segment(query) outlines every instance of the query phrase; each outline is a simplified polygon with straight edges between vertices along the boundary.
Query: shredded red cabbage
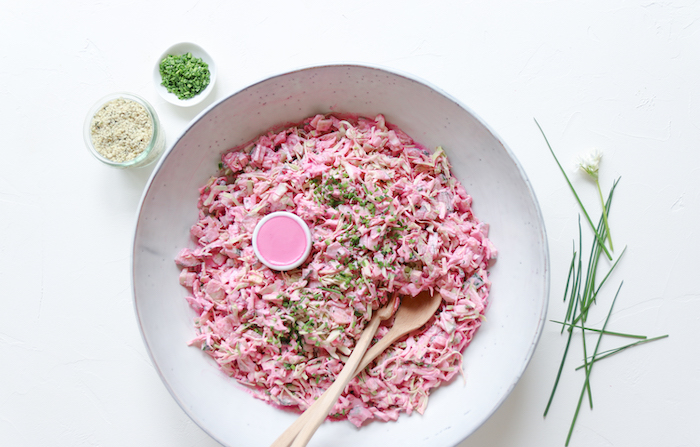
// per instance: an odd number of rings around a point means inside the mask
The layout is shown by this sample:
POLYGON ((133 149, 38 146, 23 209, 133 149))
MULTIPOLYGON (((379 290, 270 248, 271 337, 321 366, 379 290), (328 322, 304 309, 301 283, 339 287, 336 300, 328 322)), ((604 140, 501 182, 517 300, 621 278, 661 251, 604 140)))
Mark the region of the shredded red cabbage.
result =
MULTIPOLYGON (((191 344, 207 352, 225 372, 249 388, 255 396, 277 406, 303 411, 331 385, 371 315, 394 295, 414 295, 426 289, 442 294, 443 304, 424 328, 397 341, 351 382, 332 411, 331 418, 348 419, 358 426, 371 419, 396 420, 401 411, 424 413, 430 391, 461 372, 462 353, 482 321, 490 289, 487 266, 497 253, 488 238, 488 226, 473 217, 470 195, 451 174, 448 160, 441 148, 429 152, 396 127, 387 124, 382 114, 372 119, 317 115, 283 131, 264 134, 252 143, 224 153, 221 172, 200 189, 198 222, 190 228, 197 247, 183 249, 175 260, 182 268, 180 283, 192 292, 187 299, 198 315, 194 322, 197 333, 191 344), (313 239, 312 253, 302 267, 286 272, 273 271, 257 260, 250 240, 256 224, 266 213, 289 210, 300 217, 309 225, 313 239)), ((389 319, 377 332, 380 338, 392 324, 389 319)))

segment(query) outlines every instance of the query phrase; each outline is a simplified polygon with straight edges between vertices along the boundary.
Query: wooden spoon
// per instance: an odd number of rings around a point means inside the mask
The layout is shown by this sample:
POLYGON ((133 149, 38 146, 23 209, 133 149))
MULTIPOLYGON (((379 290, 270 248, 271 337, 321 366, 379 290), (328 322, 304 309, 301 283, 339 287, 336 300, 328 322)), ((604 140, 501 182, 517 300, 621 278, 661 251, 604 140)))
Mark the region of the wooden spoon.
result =
MULTIPOLYGON (((434 314, 443 299, 438 293, 431 296, 429 292, 424 291, 413 297, 403 297, 392 327, 383 338, 364 354, 357 367, 343 385, 338 385, 334 397, 328 392, 341 381, 339 376, 334 384, 302 414, 297 419, 285 432, 278 437, 271 447, 289 447, 296 438, 297 442, 292 447, 305 446, 317 429, 323 422, 339 397, 351 379, 365 369, 365 367, 395 341, 402 336, 424 325, 434 314), (298 436, 308 425, 309 427, 305 434, 305 440, 298 436), (310 421, 315 425, 310 427, 310 421), (315 420, 311 421, 314 416, 315 420)), ((362 334, 361 339, 370 331, 372 335, 371 340, 376 332, 379 320, 373 330, 369 325, 362 334)), ((358 351, 358 347, 356 347, 341 374, 347 369, 352 357, 358 351)))
POLYGON ((356 371, 378 328, 380 322, 391 317, 393 313, 394 305, 393 301, 377 311, 372 317, 369 323, 365 328, 351 355, 342 370, 333 383, 324 393, 325 398, 317 400, 317 407, 312 406, 304 412, 309 414, 308 419, 292 443, 292 447, 305 447, 317 429, 325 419, 339 397, 347 385, 354 376, 356 371))

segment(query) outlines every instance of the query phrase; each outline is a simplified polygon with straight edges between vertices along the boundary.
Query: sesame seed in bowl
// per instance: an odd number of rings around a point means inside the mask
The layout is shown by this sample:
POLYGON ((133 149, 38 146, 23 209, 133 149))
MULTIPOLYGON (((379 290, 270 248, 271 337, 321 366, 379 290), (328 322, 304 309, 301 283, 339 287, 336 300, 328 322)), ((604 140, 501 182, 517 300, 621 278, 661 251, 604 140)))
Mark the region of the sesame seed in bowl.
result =
POLYGON ((115 93, 104 97, 93 106, 88 113, 84 125, 83 135, 86 145, 91 154, 100 161, 110 166, 118 168, 133 168, 146 166, 157 160, 165 148, 165 137, 155 110, 145 99, 130 93, 115 93))

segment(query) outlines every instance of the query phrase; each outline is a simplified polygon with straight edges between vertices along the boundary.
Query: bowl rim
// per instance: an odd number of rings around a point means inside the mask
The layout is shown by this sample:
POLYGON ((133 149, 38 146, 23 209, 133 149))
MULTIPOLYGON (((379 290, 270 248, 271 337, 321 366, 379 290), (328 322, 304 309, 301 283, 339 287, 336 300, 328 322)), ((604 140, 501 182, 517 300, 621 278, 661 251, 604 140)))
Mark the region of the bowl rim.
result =
POLYGON ((135 267, 134 258, 139 227, 143 206, 161 166, 174 148, 193 126, 212 110, 232 97, 271 80, 299 72, 327 68, 341 68, 345 67, 369 69, 388 73, 423 85, 433 90, 469 113, 499 142, 516 167, 527 188, 527 193, 532 201, 541 229, 539 236, 544 256, 543 275, 543 297, 537 318, 538 322, 525 357, 512 381, 500 397, 466 436, 462 442, 479 429, 485 422, 491 418, 511 394, 527 369, 541 338, 546 320, 550 296, 551 280, 550 254, 546 227, 542 212, 532 184, 520 162, 510 148, 495 130, 470 108, 452 95, 423 78, 403 71, 381 65, 356 62, 338 62, 334 63, 311 64, 270 74, 246 85, 212 103, 193 118, 175 140, 168 146, 151 173, 139 201, 132 238, 132 247, 130 259, 130 274, 132 301, 140 333, 152 364, 169 393, 188 417, 213 439, 225 445, 225 443, 213 434, 202 421, 189 412, 170 384, 165 379, 165 375, 156 361, 146 336, 137 303, 134 279, 135 267))
POLYGON ((207 51, 202 47, 194 42, 184 41, 172 45, 162 52, 156 61, 154 67, 152 74, 154 88, 164 100, 172 104, 183 107, 190 107, 198 104, 205 100, 213 90, 217 76, 217 66, 215 61, 207 51), (182 100, 172 93, 168 92, 166 88, 161 85, 162 80, 159 69, 160 63, 166 56, 173 53, 177 53, 181 55, 190 51, 195 57, 200 58, 207 63, 210 73, 210 81, 208 86, 201 92, 197 95, 188 99, 182 100))

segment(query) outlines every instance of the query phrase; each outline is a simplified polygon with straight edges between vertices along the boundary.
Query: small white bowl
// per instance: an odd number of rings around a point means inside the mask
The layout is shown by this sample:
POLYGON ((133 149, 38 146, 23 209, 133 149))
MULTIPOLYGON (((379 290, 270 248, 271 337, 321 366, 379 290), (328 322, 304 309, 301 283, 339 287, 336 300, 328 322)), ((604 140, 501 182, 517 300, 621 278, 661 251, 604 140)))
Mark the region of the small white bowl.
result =
POLYGON ((162 98, 172 104, 185 107, 193 106, 203 101, 212 92, 217 76, 217 70, 216 65, 212 57, 202 48, 194 43, 186 42, 181 42, 170 47, 160 55, 156 62, 153 72, 153 80, 155 88, 162 98), (160 72, 160 63, 167 55, 183 55, 189 52, 195 57, 201 59, 208 64, 210 75, 210 81, 208 86, 199 94, 191 98, 183 100, 179 99, 175 94, 169 92, 162 84, 162 78, 160 72))

